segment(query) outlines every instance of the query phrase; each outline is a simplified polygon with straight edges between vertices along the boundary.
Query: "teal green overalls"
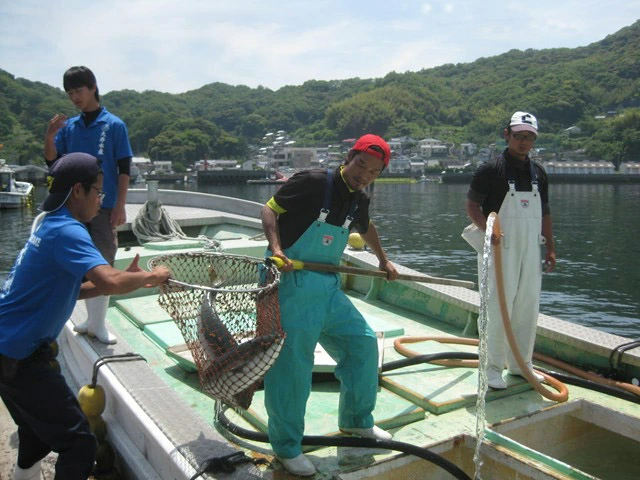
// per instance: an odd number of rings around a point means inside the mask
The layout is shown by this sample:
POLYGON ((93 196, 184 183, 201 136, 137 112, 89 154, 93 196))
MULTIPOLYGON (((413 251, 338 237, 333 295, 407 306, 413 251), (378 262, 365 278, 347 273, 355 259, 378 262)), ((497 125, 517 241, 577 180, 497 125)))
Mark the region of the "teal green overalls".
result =
MULTIPOLYGON (((302 453, 301 442, 304 432, 304 420, 307 400, 311 390, 315 346, 318 342, 336 362, 335 375, 341 383, 338 426, 342 428, 369 428, 373 426, 373 411, 376 401, 378 381, 378 357, 377 340, 372 329, 342 291, 339 274, 298 270, 282 273, 279 288, 281 324, 287 336, 278 358, 265 377, 265 405, 269 418, 269 437, 274 453, 281 458, 293 458, 302 453)), ((356 209, 355 200, 342 227, 331 225, 325 221, 329 212, 333 187, 333 174, 329 169, 323 205, 319 217, 290 248, 283 250, 289 259, 338 265, 348 239, 349 227, 356 209)))

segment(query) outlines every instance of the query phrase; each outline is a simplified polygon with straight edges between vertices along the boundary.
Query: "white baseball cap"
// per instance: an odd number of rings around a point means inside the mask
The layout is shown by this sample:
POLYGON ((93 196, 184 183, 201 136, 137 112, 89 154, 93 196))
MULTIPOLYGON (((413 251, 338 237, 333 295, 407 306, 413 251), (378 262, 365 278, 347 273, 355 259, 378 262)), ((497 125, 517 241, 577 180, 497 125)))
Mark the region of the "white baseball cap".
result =
POLYGON ((538 134, 538 123, 536 117, 529 113, 520 111, 516 111, 513 115, 510 122, 511 131, 516 132, 525 131, 529 131, 533 133, 537 136, 538 134))

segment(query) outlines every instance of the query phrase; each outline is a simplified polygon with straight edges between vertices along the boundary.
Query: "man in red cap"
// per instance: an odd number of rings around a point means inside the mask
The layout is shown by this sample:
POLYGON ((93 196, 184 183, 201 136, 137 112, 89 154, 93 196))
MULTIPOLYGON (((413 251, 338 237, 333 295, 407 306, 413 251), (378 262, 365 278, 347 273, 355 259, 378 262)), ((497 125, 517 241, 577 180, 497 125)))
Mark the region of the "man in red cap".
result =
POLYGON ((369 218, 369 197, 363 190, 375 180, 389 163, 390 147, 380 136, 368 134, 361 137, 350 151, 344 164, 337 170, 315 169, 298 173, 286 182, 262 209, 263 228, 270 247, 265 255, 279 257, 284 263, 279 289, 280 319, 287 336, 278 358, 265 377, 265 404, 269 418, 269 439, 275 454, 289 472, 301 476, 312 476, 316 471, 314 465, 301 451, 306 403, 310 393, 315 346, 318 342, 337 363, 335 374, 341 384, 338 426, 342 432, 377 439, 391 439, 390 434, 374 425, 372 412, 375 407, 378 383, 378 351, 375 333, 342 291, 339 273, 293 270, 292 259, 338 265, 347 242, 350 229, 356 229, 379 260, 379 268, 387 272, 387 279, 394 280, 398 275, 395 266, 389 261, 381 244, 376 228, 369 218))

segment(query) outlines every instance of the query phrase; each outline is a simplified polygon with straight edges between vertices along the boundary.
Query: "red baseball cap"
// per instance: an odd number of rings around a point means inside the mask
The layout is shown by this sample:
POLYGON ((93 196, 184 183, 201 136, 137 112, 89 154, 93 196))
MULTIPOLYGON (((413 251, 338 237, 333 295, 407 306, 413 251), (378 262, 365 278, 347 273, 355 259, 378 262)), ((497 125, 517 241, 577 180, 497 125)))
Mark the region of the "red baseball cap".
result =
POLYGON ((352 150, 364 152, 382 160, 386 168, 389 163, 391 153, 390 148, 386 141, 377 135, 371 134, 365 134, 357 140, 352 150), (378 147, 376 148, 370 148, 372 147, 378 147))

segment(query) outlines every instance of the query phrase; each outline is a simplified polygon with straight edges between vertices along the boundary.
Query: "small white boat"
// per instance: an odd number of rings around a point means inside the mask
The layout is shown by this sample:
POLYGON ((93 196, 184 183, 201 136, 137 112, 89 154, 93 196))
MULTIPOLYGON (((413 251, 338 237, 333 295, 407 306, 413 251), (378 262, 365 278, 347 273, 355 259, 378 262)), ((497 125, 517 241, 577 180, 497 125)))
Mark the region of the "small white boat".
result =
POLYGON ((27 205, 32 199, 33 185, 29 182, 16 181, 14 177, 14 171, 7 166, 4 159, 0 159, 0 209, 17 208, 27 205))

